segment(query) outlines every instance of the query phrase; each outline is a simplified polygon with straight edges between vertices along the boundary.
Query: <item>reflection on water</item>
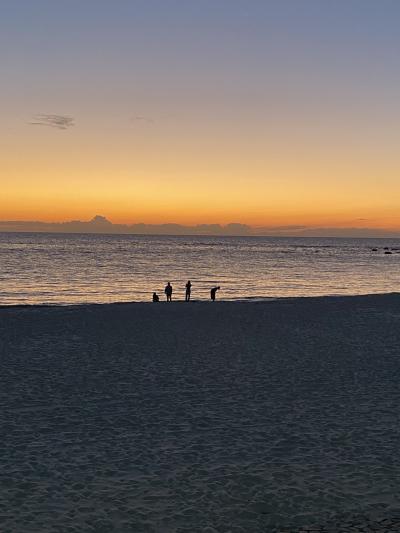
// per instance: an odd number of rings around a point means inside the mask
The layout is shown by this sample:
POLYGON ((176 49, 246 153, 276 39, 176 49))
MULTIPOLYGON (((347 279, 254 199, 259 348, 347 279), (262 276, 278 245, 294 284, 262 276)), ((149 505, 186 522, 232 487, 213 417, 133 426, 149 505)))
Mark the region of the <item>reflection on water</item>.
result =
POLYGON ((184 299, 185 284, 189 278, 193 286, 192 299, 207 299, 211 285, 221 285, 219 299, 345 294, 356 294, 397 291, 400 285, 399 240, 311 238, 225 237, 194 237, 107 235, 4 234, 0 235, 0 304, 37 303, 68 303, 130 301, 150 301, 154 290, 164 297, 163 289, 167 281, 172 281, 175 299, 184 299), (394 248, 392 254, 384 254, 384 247, 394 248))

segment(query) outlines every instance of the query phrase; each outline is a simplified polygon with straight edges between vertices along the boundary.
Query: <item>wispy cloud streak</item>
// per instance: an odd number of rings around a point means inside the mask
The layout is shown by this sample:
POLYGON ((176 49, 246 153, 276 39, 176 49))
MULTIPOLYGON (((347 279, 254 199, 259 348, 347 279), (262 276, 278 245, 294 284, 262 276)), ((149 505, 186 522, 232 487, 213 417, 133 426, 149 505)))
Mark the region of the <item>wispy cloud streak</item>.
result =
POLYGON ((131 118, 132 122, 143 122, 151 124, 154 124, 155 121, 150 117, 142 116, 143 115, 138 115, 131 118))
POLYGON ((62 129, 64 130, 69 128, 75 125, 74 118, 70 116, 65 115, 47 114, 37 114, 34 116, 34 120, 28 123, 29 125, 38 126, 46 126, 58 129, 62 129))

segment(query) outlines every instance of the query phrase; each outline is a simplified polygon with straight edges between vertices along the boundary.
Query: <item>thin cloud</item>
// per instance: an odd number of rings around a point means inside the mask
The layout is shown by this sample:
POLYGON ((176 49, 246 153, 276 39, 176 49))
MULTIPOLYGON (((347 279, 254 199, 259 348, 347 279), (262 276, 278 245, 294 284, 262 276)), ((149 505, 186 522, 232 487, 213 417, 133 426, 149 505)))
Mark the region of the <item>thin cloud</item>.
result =
POLYGON ((40 126, 46 126, 58 129, 62 129, 64 130, 69 128, 75 125, 74 118, 70 116, 65 115, 47 114, 38 114, 34 116, 34 121, 30 122, 29 121, 29 125, 40 126))
POLYGON ((150 124, 154 124, 155 120, 150 117, 148 117, 140 115, 135 115, 137 116, 132 117, 132 122, 145 122, 150 124))
POLYGON ((271 226, 262 228, 260 229, 267 230, 290 230, 301 230, 309 228, 307 227, 309 226, 299 225, 285 225, 283 226, 271 226))

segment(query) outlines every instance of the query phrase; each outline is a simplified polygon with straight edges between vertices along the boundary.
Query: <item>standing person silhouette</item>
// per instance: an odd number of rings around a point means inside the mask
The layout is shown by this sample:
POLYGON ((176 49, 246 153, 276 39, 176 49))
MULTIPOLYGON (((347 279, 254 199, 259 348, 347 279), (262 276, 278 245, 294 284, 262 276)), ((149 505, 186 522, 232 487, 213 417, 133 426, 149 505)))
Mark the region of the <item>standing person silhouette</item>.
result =
POLYGON ((165 293, 167 298, 167 302, 171 302, 172 300, 172 293, 173 289, 170 283, 171 282, 168 282, 165 288, 165 293))
POLYGON ((190 280, 189 280, 186 285, 185 301, 190 301, 191 291, 191 284, 190 280))
POLYGON ((213 287, 210 292, 210 296, 212 301, 215 301, 216 293, 219 289, 220 291, 220 286, 216 287, 213 287))

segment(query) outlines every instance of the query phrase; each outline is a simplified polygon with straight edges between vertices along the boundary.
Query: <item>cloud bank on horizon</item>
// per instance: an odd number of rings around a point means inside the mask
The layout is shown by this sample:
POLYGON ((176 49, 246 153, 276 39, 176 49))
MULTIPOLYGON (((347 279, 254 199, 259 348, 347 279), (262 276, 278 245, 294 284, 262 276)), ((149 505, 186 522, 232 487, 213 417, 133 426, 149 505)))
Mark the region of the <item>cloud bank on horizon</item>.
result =
POLYGON ((115 234, 170 235, 249 236, 314 237, 387 238, 400 238, 400 231, 377 228, 339 227, 315 227, 298 225, 253 227, 245 224, 237 223, 230 223, 225 225, 217 224, 199 224, 191 226, 173 223, 159 224, 146 224, 142 223, 126 224, 117 224, 113 223, 103 216, 97 215, 88 221, 75 220, 63 222, 19 221, 0 221, 0 232, 27 232, 72 233, 115 234))

